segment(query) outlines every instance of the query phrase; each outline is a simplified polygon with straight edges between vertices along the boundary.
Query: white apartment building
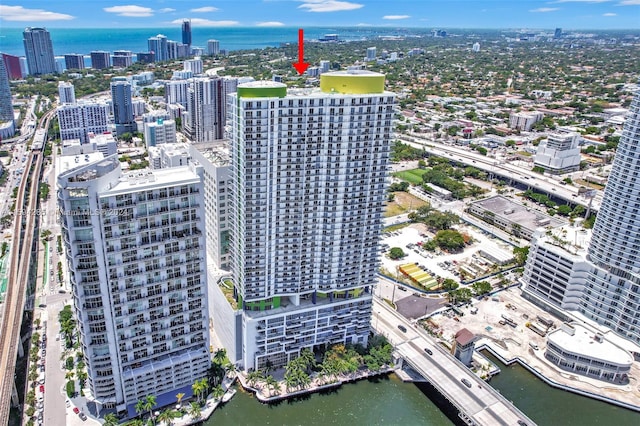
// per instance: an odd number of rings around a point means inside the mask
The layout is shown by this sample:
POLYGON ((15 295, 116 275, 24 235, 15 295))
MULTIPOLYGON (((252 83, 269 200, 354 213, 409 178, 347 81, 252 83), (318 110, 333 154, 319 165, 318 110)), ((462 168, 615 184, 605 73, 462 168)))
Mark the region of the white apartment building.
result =
POLYGON ((60 81, 58 84, 58 90, 59 94, 60 104, 75 104, 76 100, 75 95, 75 90, 73 84, 69 82, 60 81))
POLYGON ((190 157, 188 145, 183 143, 175 143, 171 144, 164 144, 156 146, 152 146, 148 147, 150 167, 153 169, 160 169, 164 168, 186 166, 190 161, 190 157))
POLYGON ((533 125, 544 118, 544 114, 540 112, 536 111, 525 111, 521 112, 511 112, 509 118, 509 127, 518 130, 528 132, 532 129, 533 125))
POLYGON ((174 120, 170 120, 159 118, 154 122, 144 122, 144 137, 147 148, 164 144, 173 144, 177 142, 176 129, 176 124, 174 120))
POLYGON ((193 73, 193 75, 198 75, 203 74, 204 70, 203 69, 203 62, 201 58, 197 57, 195 57, 195 58, 183 61, 183 67, 184 71, 189 71, 193 73))
POLYGON ((63 104, 57 108, 57 113, 60 130, 60 134, 61 140, 78 139, 83 143, 88 143, 88 133, 100 134, 108 131, 110 106, 102 102, 80 102, 73 104, 63 104))
MULTIPOLYGON (((571 259, 559 251, 557 257, 537 256, 539 248, 546 245, 533 242, 525 270, 525 295, 531 295, 546 304, 575 312, 608 328, 636 345, 640 344, 640 217, 640 182, 637 177, 640 172, 639 160, 640 154, 636 148, 640 141, 640 92, 637 92, 631 105, 631 114, 627 117, 592 234, 586 253, 582 257, 587 264, 574 270, 571 259), (564 271, 567 276, 567 289, 553 280, 555 274, 564 271), (564 265, 564 269, 557 267, 556 257, 564 265), (542 272, 547 271, 547 276, 536 279, 542 272), (546 294, 555 288, 557 294, 546 294)), ((640 359, 640 345, 635 354, 640 359)))
POLYGON ((206 272, 204 265, 205 256, 202 169, 197 167, 182 167, 152 171, 146 170, 123 174, 116 155, 104 158, 100 153, 58 157, 58 202, 64 243, 82 349, 88 372, 88 398, 95 401, 99 412, 103 409, 114 409, 129 418, 135 416, 135 403, 149 394, 156 396, 159 407, 175 403, 177 393, 191 395, 193 382, 206 376, 210 363, 206 272))
POLYGON ((277 366, 297 357, 301 349, 336 343, 366 344, 369 335, 373 288, 378 264, 378 244, 382 223, 386 171, 390 147, 395 95, 384 90, 384 75, 367 71, 342 71, 322 74, 319 90, 287 90, 285 84, 274 82, 257 82, 238 85, 238 93, 230 95, 231 121, 231 263, 234 285, 233 293, 242 316, 234 311, 228 319, 224 336, 226 345, 236 350, 237 360, 244 369, 261 368, 269 362, 277 366), (231 323, 236 325, 235 332, 226 333, 231 323))
POLYGON ((189 80, 172 80, 165 83, 165 99, 167 104, 174 104, 178 103, 186 107, 188 98, 187 96, 189 85, 189 80))
POLYGON ((580 137, 578 133, 569 132, 567 133, 559 133, 549 135, 546 140, 541 141, 537 149, 534 159, 534 165, 541 167, 546 171, 553 174, 560 174, 567 173, 579 170, 581 158, 579 145, 580 137))

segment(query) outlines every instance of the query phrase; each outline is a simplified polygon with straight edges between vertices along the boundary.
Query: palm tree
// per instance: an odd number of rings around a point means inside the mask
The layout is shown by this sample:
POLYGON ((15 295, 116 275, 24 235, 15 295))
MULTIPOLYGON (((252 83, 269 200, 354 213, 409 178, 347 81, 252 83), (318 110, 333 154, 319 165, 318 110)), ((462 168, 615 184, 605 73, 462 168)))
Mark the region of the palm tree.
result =
POLYGON ((146 411, 146 407, 145 402, 144 400, 138 400, 134 407, 137 414, 141 414, 142 412, 146 411))
POLYGON ((112 413, 108 413, 110 414, 106 414, 104 418, 104 422, 103 426, 117 426, 119 422, 118 423, 118 419, 116 415, 112 413))
POLYGON ((128 422, 127 422, 125 426, 144 426, 144 421, 140 419, 134 419, 128 422))
POLYGON ((160 413, 157 418, 158 421, 163 423, 167 426, 171 426, 173 420, 175 416, 174 412, 170 409, 167 409, 160 413))
POLYGON ((188 414, 192 417, 193 420, 198 420, 201 416, 201 408, 199 404, 193 401, 190 405, 188 414))
POLYGON ((260 370, 256 370, 252 372, 247 376, 248 383, 251 387, 255 387, 258 381, 259 381, 263 378, 263 374, 260 370))
POLYGON ((225 360, 226 356, 226 349, 222 348, 217 350, 216 351, 214 354, 214 361, 219 364, 222 365, 225 360))
POLYGON ((148 395, 144 398, 143 402, 145 411, 149 411, 149 415, 155 425, 155 421, 153 419, 153 414, 152 410, 153 408, 156 404, 156 396, 152 395, 148 395))
POLYGON ((221 387, 223 386, 219 385, 213 388, 213 395, 214 399, 218 399, 222 397, 225 393, 225 390, 221 387))
MULTIPOLYGON (((278 392, 276 390, 278 386, 279 388, 279 383, 272 375, 268 375, 266 379, 266 385, 269 390, 273 389, 277 395, 278 392)), ((271 391, 270 394, 271 396, 271 391)))

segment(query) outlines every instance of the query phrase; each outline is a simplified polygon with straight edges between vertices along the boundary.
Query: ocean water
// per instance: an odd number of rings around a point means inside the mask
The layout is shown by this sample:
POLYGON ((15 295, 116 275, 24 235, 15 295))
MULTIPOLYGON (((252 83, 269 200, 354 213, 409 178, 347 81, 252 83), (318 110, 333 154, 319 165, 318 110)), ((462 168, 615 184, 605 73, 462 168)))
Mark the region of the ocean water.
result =
MULTIPOLYGON (((49 28, 55 56, 73 53, 88 55, 90 51, 101 50, 113 52, 115 50, 128 50, 135 53, 148 51, 147 38, 162 34, 171 40, 181 41, 180 27, 169 28, 69 29, 49 28)), ((207 39, 215 39, 220 41, 220 48, 228 51, 272 47, 279 47, 282 43, 297 42, 298 27, 259 28, 255 27, 211 28, 196 28, 192 29, 192 46, 206 48, 207 39)), ((319 39, 326 34, 338 34, 341 40, 349 41, 371 39, 384 35, 419 35, 428 30, 394 28, 360 27, 346 28, 313 27, 305 29, 305 40, 319 39)), ((4 28, 0 26, 0 52, 24 57, 23 28, 4 28)))

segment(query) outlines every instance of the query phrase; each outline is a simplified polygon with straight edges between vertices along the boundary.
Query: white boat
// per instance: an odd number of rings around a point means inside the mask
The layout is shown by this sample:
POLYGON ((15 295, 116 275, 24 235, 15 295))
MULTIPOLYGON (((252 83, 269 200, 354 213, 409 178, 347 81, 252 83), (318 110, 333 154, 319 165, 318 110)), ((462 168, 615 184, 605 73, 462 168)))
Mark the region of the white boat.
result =
POLYGON ((228 402, 236 393, 237 392, 236 389, 229 389, 223 396, 221 400, 224 403, 228 402))

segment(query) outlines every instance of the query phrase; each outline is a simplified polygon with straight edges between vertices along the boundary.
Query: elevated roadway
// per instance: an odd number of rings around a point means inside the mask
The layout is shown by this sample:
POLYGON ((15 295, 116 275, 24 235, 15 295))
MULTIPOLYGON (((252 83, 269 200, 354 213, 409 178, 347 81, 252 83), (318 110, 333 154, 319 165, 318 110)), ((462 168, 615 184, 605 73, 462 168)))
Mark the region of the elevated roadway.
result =
POLYGON ((397 352, 410 367, 425 379, 457 408, 460 418, 470 425, 512 425, 516 426, 533 425, 536 424, 510 402, 451 355, 430 336, 393 310, 381 299, 374 297, 372 325, 377 332, 386 336, 394 346, 397 352), (399 325, 404 327, 406 331, 400 330, 399 325), (432 354, 427 353, 427 348, 432 354), (469 384, 464 384, 463 379, 469 384))
POLYGON ((593 201, 577 191, 576 187, 560 185, 558 181, 535 172, 492 158, 460 148, 442 144, 414 135, 397 135, 402 142, 419 149, 423 149, 430 154, 436 155, 477 168, 491 175, 496 175, 556 198, 561 199, 569 203, 578 204, 588 208, 591 202, 591 210, 597 211, 602 201, 602 191, 597 191, 593 201))
MULTIPOLYGON (((43 160, 43 155, 41 151, 32 151, 25 162, 25 171, 18 189, 14 213, 13 238, 10 257, 11 261, 7 272, 8 282, 3 309, 2 321, 0 325, 0 425, 8 425, 11 400, 14 394, 15 368, 20 343, 20 330, 22 322, 27 288, 29 281, 29 273, 34 236, 35 222, 38 217, 37 213, 40 177, 43 160)), ((44 125, 48 127, 48 118, 44 125)))

